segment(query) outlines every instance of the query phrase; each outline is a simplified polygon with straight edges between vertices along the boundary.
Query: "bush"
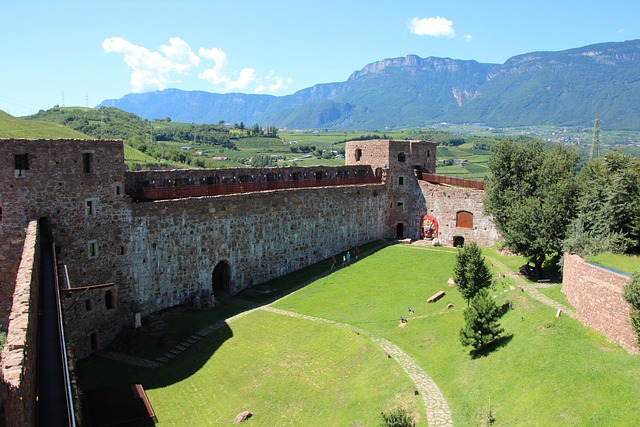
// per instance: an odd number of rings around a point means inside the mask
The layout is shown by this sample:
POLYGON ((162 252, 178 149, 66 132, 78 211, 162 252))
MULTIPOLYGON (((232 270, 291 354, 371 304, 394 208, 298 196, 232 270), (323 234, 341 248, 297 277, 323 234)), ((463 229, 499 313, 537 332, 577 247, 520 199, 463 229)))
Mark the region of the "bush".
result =
POLYGON ((629 282, 625 285, 624 292, 624 297, 631 307, 631 324, 638 338, 638 342, 640 343, 640 271, 635 272, 629 282))
POLYGON ((415 426, 415 422, 411 416, 406 409, 402 408, 397 408, 386 412, 382 412, 381 417, 382 415, 382 427, 411 427, 415 426))

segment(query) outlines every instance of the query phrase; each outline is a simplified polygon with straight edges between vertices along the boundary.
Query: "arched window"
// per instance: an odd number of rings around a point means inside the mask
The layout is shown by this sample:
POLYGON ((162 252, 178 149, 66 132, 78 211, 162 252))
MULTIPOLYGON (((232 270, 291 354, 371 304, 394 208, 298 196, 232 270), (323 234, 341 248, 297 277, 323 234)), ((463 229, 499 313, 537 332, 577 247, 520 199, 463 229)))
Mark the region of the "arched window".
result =
POLYGON ((465 211, 458 211, 456 217, 456 227, 467 228, 473 228, 473 215, 471 212, 465 211))
POLYGON ((111 290, 107 290, 104 295, 105 302, 105 306, 107 310, 110 310, 114 308, 114 300, 113 293, 111 290))
POLYGON ((355 162, 360 161, 360 160, 362 156, 362 150, 358 148, 358 149, 355 150, 355 162))

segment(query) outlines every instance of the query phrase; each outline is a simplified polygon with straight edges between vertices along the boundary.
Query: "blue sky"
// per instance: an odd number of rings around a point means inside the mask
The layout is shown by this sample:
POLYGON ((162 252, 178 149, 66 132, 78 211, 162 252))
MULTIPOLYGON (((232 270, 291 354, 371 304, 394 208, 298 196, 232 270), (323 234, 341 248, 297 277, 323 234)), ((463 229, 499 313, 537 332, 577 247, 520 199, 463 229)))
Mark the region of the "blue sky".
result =
POLYGON ((351 0, 295 1, 283 0, 169 1, 157 0, 65 1, 6 0, 0 11, 0 109, 16 116, 28 115, 55 105, 93 107, 106 99, 119 98, 129 93, 172 88, 223 93, 234 92, 286 95, 318 83, 345 81, 353 72, 372 62, 411 54, 500 63, 515 55, 535 51, 555 51, 604 42, 640 39, 640 3, 636 0, 542 0, 522 2, 510 0, 421 0, 369 1, 351 0))

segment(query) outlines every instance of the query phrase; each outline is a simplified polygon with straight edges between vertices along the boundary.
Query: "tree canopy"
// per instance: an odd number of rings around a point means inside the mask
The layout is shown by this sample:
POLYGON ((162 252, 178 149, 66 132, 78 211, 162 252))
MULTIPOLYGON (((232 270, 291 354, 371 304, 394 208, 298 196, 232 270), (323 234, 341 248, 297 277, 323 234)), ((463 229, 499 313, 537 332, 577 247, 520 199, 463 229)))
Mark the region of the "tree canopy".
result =
POLYGON ((573 216, 577 193, 575 173, 579 158, 575 150, 558 144, 551 147, 545 146, 541 141, 533 140, 517 143, 510 139, 504 139, 496 144, 488 163, 490 175, 487 181, 487 195, 485 201, 485 211, 494 217, 495 222, 508 248, 527 257, 535 266, 536 275, 540 276, 542 265, 546 259, 562 253, 562 244, 573 216))
POLYGON ((640 249, 640 165, 629 155, 619 152, 607 152, 603 157, 590 160, 581 171, 578 180, 580 193, 576 205, 576 215, 571 224, 570 231, 565 242, 565 250, 583 255, 595 255, 601 252, 623 253, 628 251, 637 253, 640 249))

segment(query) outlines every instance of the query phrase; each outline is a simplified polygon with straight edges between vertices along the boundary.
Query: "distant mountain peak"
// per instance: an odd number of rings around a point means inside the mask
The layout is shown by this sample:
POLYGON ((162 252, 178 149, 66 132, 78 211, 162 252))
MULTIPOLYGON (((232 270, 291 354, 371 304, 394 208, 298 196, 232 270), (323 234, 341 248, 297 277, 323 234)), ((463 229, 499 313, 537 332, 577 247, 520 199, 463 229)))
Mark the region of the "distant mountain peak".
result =
POLYGON ((640 101, 640 39, 625 42, 603 43, 555 52, 532 52, 514 56, 502 64, 480 63, 476 61, 434 57, 422 58, 413 54, 373 62, 354 72, 343 82, 317 84, 286 96, 243 94, 218 94, 199 91, 188 92, 174 89, 144 94, 129 94, 118 100, 104 101, 101 105, 116 107, 144 118, 169 117, 173 120, 200 123, 234 122, 255 123, 291 128, 370 129, 425 126, 442 121, 457 123, 482 122, 498 127, 548 124, 590 126, 597 110, 605 128, 612 129, 640 130, 640 118, 634 113, 640 101))

